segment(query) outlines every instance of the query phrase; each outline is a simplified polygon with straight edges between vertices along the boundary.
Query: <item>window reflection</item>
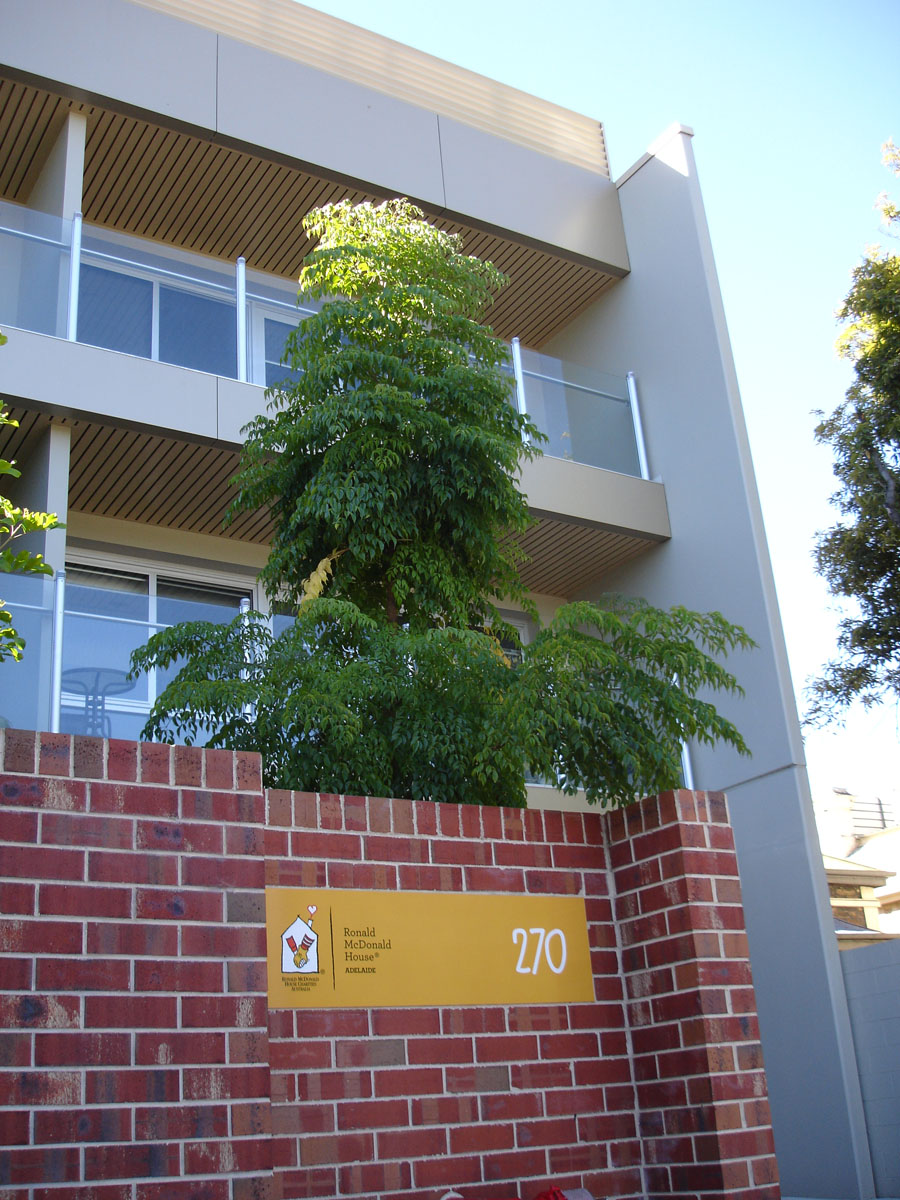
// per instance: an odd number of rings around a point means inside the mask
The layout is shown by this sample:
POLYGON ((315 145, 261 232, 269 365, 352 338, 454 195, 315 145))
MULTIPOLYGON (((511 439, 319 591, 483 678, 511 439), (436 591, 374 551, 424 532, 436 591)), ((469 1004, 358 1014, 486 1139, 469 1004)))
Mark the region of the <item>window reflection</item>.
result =
POLYGON ((159 289, 159 360, 225 377, 236 378, 236 321, 234 304, 209 298, 193 292, 161 285, 159 289))
POLYGON ((232 588, 190 581, 159 577, 155 572, 130 572, 101 567, 70 565, 67 569, 64 628, 61 721, 63 731, 106 737, 138 738, 155 697, 177 673, 178 664, 164 671, 158 669, 129 680, 131 654, 159 629, 182 621, 201 620, 227 624, 239 613, 242 599, 250 597, 250 589, 232 588))
POLYGON ((152 352, 153 285, 149 280, 84 264, 81 268, 80 277, 77 337, 79 341, 104 348, 143 357, 150 357, 152 352))

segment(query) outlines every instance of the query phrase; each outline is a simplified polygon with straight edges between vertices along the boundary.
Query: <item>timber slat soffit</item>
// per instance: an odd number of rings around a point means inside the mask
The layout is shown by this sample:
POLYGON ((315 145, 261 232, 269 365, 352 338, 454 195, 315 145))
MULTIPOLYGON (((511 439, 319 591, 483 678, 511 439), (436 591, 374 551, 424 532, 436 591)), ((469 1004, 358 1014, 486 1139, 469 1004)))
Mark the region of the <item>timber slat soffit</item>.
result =
MULTIPOLYGON (((354 202, 383 198, 238 149, 220 146, 183 132, 165 129, 133 116, 83 103, 0 77, 0 198, 24 204, 54 129, 69 109, 85 113, 88 126, 82 208, 86 222, 232 262, 242 254, 250 267, 284 278, 295 279, 311 244, 300 227, 303 215, 315 206, 347 198, 354 202)), ((462 235, 466 252, 491 260, 510 280, 485 317, 495 331, 507 340, 517 335, 527 345, 539 348, 593 303, 615 281, 607 273, 497 235, 440 218, 434 224, 462 235)))
POLYGON ((618 532, 556 520, 544 516, 518 541, 530 560, 520 571, 523 582, 532 591, 567 597, 575 596, 615 567, 658 544, 648 539, 634 537, 618 532))
POLYGON ((192 23, 373 89, 610 178, 602 123, 339 19, 290 0, 137 0, 142 6, 192 23))

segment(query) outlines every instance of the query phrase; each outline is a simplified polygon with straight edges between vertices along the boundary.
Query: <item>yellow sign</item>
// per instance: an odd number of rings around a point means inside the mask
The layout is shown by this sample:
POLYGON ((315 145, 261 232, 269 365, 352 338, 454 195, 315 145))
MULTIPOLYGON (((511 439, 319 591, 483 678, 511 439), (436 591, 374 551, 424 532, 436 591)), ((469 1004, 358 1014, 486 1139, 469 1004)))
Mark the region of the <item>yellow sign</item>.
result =
POLYGON ((559 1003, 593 1001, 594 995, 584 902, 582 897, 391 892, 271 888, 266 890, 269 1007, 274 1008, 410 1007, 414 1006, 559 1003))

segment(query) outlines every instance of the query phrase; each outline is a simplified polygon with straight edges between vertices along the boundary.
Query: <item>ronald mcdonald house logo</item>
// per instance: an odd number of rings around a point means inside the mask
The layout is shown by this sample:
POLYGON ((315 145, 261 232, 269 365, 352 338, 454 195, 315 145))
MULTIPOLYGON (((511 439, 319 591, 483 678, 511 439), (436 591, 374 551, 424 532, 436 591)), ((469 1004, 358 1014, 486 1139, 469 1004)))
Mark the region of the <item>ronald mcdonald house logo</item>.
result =
POLYGON ((318 909, 318 905, 310 904, 307 908, 308 917, 299 916, 289 925, 282 935, 282 974, 317 974, 319 970, 318 941, 318 934, 313 927, 313 922, 318 909))

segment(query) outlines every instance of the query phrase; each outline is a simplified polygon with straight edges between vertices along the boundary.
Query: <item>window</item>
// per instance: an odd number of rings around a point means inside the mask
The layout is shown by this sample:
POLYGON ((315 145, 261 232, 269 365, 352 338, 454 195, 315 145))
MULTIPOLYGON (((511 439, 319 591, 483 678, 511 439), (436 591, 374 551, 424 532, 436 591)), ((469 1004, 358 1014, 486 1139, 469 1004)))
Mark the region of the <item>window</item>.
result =
POLYGON ((200 580, 172 575, 151 567, 131 569, 97 563, 68 564, 65 597, 61 714, 61 730, 98 736, 137 739, 156 697, 178 670, 174 667, 164 672, 154 670, 134 680, 128 678, 131 653, 159 629, 185 620, 204 620, 227 624, 239 611, 242 599, 253 601, 254 587, 211 579, 200 580))
POLYGON ((112 269, 83 263, 80 277, 78 323, 78 340, 93 345, 232 378, 236 377, 236 327, 235 302, 215 298, 188 287, 172 286, 138 270, 112 269))

